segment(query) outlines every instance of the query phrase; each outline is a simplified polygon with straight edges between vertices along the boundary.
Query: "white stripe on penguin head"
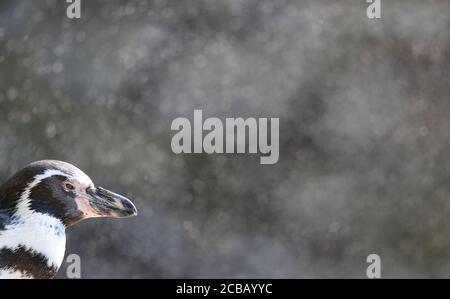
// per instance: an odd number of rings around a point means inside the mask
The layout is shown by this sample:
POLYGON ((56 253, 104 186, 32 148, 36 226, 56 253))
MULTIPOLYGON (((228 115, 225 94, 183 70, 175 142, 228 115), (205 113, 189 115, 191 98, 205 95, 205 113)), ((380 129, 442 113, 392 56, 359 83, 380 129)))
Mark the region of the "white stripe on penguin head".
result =
POLYGON ((53 169, 49 169, 43 173, 35 176, 33 181, 29 184, 27 186, 22 193, 19 199, 17 206, 17 210, 16 214, 21 216, 25 216, 36 212, 32 211, 30 208, 31 199, 29 197, 32 189, 42 182, 44 180, 53 176, 63 176, 68 177, 68 175, 58 170, 53 169))

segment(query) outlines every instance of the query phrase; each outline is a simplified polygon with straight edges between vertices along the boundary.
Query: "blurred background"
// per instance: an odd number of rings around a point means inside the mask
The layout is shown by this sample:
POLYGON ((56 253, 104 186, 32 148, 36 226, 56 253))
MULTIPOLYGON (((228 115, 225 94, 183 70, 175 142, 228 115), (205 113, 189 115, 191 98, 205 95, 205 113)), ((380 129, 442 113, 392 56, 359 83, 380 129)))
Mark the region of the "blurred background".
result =
MULTIPOLYGON (((366 278, 366 257, 373 252, 381 256, 383 278, 450 277, 450 35, 450 1, 410 0, 382 1, 382 20, 371 20, 366 17, 367 1, 291 1, 245 0, 156 1, 82 0, 82 19, 68 20, 65 0, 1 0, 0 5, 0 182, 30 162, 42 159, 60 159, 77 165, 93 178, 96 183, 133 198, 141 214, 137 218, 121 220, 91 219, 68 229, 67 252, 81 255, 83 278, 366 278), (274 165, 259 165, 259 155, 176 155, 172 153, 170 124, 175 117, 193 118, 193 109, 202 109, 205 117, 280 117, 280 161, 274 165)), ((64 278, 67 265, 63 265, 57 277, 64 278)))

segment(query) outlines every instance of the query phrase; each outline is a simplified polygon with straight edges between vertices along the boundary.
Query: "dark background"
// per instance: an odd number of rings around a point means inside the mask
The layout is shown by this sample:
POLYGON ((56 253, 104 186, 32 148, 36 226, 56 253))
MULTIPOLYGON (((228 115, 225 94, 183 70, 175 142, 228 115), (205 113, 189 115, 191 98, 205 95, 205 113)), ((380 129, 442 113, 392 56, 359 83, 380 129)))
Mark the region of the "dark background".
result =
MULTIPOLYGON (((0 0, 0 182, 33 160, 58 159, 73 163, 85 171, 98 184, 132 197, 140 212, 139 218, 119 220, 91 219, 68 229, 67 252, 81 255, 83 278, 258 278, 365 277, 367 254, 376 253, 382 257, 382 277, 450 277, 450 129, 450 2, 414 0, 382 1, 382 20, 368 20, 365 1, 268 1, 254 0, 206 1, 142 1, 82 0, 82 20, 66 18, 66 1, 0 0), (194 109, 203 109, 204 117, 280 117, 280 161, 274 165, 259 165, 259 155, 174 155, 170 149, 172 119, 182 116, 192 119, 194 109)), ((66 277, 64 265, 57 277, 66 277)))

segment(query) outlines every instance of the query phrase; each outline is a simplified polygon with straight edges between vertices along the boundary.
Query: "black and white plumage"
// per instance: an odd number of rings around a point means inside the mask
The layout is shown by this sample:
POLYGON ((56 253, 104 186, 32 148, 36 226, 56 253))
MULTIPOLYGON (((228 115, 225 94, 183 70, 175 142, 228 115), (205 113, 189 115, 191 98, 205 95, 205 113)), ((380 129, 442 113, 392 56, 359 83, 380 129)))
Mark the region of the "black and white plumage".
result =
POLYGON ((117 218, 135 216, 137 212, 135 207, 131 201, 124 197, 94 185, 91 179, 84 173, 73 165, 60 161, 46 160, 30 164, 0 186, 0 278, 51 278, 55 276, 64 258, 66 238, 65 233, 66 228, 87 218, 100 217, 112 217, 117 218))

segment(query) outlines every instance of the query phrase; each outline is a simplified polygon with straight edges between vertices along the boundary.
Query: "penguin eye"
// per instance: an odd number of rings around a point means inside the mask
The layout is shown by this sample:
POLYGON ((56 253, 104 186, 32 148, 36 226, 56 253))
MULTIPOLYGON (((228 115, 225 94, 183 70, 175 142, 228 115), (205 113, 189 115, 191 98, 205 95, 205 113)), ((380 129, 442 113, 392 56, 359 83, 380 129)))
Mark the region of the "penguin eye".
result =
POLYGON ((64 183, 66 184, 64 185, 67 190, 73 191, 75 188, 72 184, 68 183, 64 183))

